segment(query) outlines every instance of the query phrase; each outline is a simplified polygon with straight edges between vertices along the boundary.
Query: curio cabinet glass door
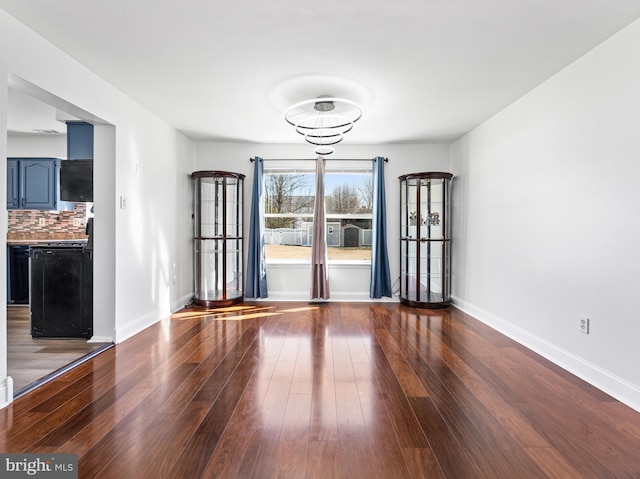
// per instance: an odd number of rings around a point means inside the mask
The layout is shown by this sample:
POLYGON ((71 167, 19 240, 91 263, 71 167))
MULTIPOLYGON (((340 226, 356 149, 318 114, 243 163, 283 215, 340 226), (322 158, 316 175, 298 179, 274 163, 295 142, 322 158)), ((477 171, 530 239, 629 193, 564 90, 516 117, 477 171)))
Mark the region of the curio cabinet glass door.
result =
POLYGON ((450 190, 453 174, 440 172, 425 172, 400 176, 400 252, 401 258, 400 301, 411 306, 430 308, 447 307, 450 303, 450 275, 451 253, 450 222, 450 190))
POLYGON ((221 171, 200 171, 192 173, 194 185, 194 262, 195 288, 194 303, 206 307, 228 306, 243 300, 243 184, 245 176, 241 174, 221 171))

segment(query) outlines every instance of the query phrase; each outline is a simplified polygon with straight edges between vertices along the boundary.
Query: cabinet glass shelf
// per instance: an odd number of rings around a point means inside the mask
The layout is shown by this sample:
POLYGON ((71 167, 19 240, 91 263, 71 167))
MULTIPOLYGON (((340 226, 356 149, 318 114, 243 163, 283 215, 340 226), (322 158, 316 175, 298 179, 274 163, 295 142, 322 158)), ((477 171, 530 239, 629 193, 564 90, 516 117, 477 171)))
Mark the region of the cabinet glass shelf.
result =
POLYGON ((425 172, 400 176, 400 259, 401 263, 400 284, 400 301, 411 306, 431 308, 447 307, 450 303, 450 266, 451 262, 450 215, 450 189, 453 176, 449 173, 435 172, 425 172))

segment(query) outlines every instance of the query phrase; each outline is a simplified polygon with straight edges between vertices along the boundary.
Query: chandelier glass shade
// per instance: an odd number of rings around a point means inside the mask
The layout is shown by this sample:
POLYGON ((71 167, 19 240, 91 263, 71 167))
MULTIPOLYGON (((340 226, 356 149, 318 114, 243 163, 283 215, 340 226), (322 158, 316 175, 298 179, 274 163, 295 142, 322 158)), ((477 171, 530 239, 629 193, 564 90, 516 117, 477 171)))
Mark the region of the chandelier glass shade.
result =
POLYGON ((345 133, 351 131, 355 122, 361 118, 362 110, 359 105, 352 101, 334 97, 319 97, 294 104, 285 111, 284 118, 289 124, 295 127, 296 132, 304 136, 305 140, 309 143, 316 146, 315 153, 325 155, 331 154, 334 150, 332 146, 343 140, 345 133))

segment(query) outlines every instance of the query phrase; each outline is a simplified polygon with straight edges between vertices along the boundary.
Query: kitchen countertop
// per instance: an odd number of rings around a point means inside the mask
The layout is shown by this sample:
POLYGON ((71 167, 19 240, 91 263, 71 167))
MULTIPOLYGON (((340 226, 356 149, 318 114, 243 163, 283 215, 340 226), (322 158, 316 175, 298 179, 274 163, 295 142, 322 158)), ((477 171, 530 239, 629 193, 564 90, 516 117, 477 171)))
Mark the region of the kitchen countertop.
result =
POLYGON ((60 237, 60 235, 50 236, 52 237, 41 238, 43 237, 33 237, 11 238, 8 236, 6 241, 7 245, 32 245, 52 243, 61 243, 65 242, 82 243, 87 243, 87 237, 85 236, 77 238, 68 237, 60 237))

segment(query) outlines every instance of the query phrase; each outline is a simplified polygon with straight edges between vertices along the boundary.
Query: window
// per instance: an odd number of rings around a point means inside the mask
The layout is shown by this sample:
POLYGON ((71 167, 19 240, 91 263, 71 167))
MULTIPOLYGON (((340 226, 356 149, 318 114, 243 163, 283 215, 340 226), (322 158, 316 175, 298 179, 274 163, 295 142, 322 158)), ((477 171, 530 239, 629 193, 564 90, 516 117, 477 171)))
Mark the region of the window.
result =
MULTIPOLYGON (((265 167, 265 253, 267 261, 305 261, 310 259, 313 228, 313 211, 315 195, 315 172, 311 170, 272 168, 265 167)), ((325 194, 328 259, 336 261, 363 261, 370 262, 371 258, 373 185, 370 166, 348 169, 335 169, 327 162, 325 173, 325 194)))

